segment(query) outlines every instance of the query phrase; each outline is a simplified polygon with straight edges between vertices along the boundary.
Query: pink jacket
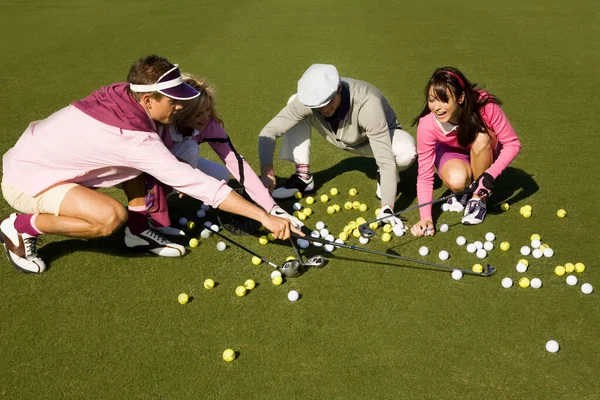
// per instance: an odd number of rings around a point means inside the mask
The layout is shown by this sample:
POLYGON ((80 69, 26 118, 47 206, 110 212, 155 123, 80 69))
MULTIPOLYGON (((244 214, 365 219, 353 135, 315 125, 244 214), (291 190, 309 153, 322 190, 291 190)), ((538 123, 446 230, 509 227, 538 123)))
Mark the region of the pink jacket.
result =
MULTIPOLYGON (((461 149, 456 137, 457 128, 445 134, 432 112, 419 119, 417 134, 418 172, 417 185, 417 195, 419 204, 430 202, 433 198, 435 148, 437 143, 456 148, 461 149)), ((489 102, 482 110, 482 117, 489 130, 493 132, 502 146, 498 157, 486 172, 496 178, 512 161, 520 151, 521 144, 514 130, 499 105, 489 102)), ((421 220, 432 218, 430 205, 420 208, 421 220)))

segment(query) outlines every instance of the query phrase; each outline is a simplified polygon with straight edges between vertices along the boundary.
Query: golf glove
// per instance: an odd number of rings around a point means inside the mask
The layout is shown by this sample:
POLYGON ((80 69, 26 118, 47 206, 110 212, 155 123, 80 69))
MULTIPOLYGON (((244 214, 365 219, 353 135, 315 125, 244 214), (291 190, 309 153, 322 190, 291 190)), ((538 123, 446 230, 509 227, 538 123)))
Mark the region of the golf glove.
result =
POLYGON ((379 212, 377 216, 377 219, 383 218, 387 216, 389 216, 388 218, 382 219, 383 222, 388 223, 392 225, 392 227, 399 226, 403 227, 404 229, 404 225, 401 219, 395 216, 394 217, 394 212, 389 205, 385 205, 387 206, 382 207, 379 212))
POLYGON ((481 176, 471 183, 468 189, 472 190, 473 194, 474 195, 485 201, 490 194, 494 183, 494 179, 488 172, 484 172, 481 176))
POLYGON ((301 229, 304 225, 300 220, 287 212, 277 205, 276 205, 271 209, 270 213, 271 215, 289 220, 292 225, 298 229, 301 229))

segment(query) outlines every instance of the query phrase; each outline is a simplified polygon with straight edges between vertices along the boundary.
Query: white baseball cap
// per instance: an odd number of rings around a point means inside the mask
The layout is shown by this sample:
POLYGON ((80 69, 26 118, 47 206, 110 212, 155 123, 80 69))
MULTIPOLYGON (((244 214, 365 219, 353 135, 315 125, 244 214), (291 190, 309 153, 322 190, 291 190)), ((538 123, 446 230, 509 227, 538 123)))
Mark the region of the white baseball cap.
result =
POLYGON ((301 103, 310 108, 319 108, 328 104, 335 94, 340 83, 340 79, 339 74, 335 66, 330 64, 312 64, 305 72, 298 82, 298 97, 301 103))

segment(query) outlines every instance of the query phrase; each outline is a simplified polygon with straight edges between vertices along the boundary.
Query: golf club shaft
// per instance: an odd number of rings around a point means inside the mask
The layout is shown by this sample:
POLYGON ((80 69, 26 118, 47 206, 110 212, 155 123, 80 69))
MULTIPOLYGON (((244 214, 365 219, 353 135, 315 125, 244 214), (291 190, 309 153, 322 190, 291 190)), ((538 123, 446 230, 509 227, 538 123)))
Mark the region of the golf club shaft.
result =
POLYGON ((467 274, 479 276, 486 276, 481 273, 478 273, 471 270, 457 268, 445 265, 404 257, 398 254, 391 254, 387 253, 355 246, 351 245, 332 242, 319 238, 309 237, 303 238, 295 234, 291 234, 296 238, 304 239, 308 241, 321 243, 326 244, 330 244, 337 247, 341 247, 349 249, 368 253, 382 256, 390 258, 394 258, 402 260, 435 267, 446 269, 452 271, 456 270, 460 270, 463 274, 467 274))
POLYGON ((279 270, 279 267, 275 264, 263 257, 251 250, 231 239, 224 235, 219 232, 214 231, 209 229, 212 233, 216 235, 234 245, 240 248, 250 254, 261 259, 264 262, 276 269, 279 270))
POLYGON ((304 261, 300 254, 299 250, 297 248, 293 237, 291 235, 289 239, 290 240, 292 248, 293 248, 297 257, 301 264, 304 264, 304 261))

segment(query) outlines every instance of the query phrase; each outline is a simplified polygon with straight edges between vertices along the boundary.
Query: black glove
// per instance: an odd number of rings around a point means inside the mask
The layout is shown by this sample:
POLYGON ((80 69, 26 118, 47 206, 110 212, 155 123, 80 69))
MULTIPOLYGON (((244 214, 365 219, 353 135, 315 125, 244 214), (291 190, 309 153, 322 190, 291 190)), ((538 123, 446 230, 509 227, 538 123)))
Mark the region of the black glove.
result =
POLYGON ((471 183, 469 187, 473 194, 478 197, 485 200, 490 194, 494 184, 494 179, 488 172, 484 172, 481 176, 471 183))

